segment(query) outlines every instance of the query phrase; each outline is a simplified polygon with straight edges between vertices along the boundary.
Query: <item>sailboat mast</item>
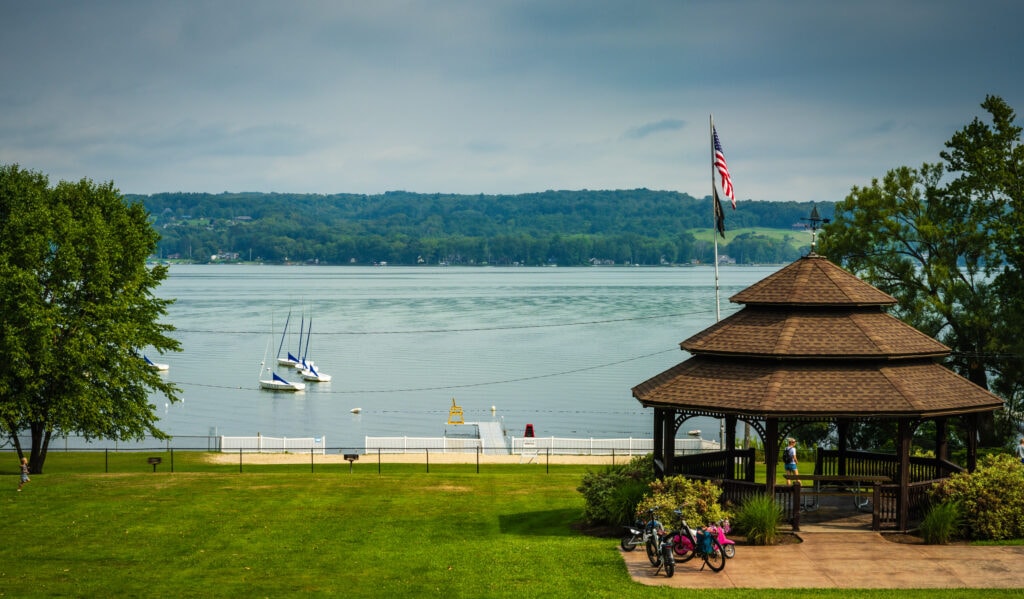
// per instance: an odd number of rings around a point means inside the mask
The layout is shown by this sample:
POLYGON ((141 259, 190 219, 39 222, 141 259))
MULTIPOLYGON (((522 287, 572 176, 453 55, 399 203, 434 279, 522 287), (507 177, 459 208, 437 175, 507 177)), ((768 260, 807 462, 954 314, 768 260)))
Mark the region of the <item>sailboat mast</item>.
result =
POLYGON ((284 344, 289 322, 290 320, 291 311, 290 309, 287 317, 282 334, 281 341, 279 345, 279 349, 277 351, 277 356, 279 359, 284 344))
POLYGON ((307 331, 306 341, 305 348, 305 352, 302 356, 301 360, 302 364, 306 364, 306 358, 308 354, 308 349, 310 338, 312 326, 312 319, 311 317, 310 326, 307 331))

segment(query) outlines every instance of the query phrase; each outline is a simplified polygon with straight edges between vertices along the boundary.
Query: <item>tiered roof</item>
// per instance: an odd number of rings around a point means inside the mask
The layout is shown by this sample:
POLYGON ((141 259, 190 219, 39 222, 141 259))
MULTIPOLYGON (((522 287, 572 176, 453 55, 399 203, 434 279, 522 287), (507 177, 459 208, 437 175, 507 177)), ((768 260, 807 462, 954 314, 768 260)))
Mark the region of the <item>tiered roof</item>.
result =
POLYGON ((741 311, 680 343, 693 357, 633 388, 633 396, 646 407, 668 407, 713 413, 773 417, 929 417, 988 411, 1002 407, 1003 400, 935 362, 951 352, 948 347, 881 311, 897 301, 820 256, 812 254, 797 261, 730 298, 732 302, 746 304, 741 311))

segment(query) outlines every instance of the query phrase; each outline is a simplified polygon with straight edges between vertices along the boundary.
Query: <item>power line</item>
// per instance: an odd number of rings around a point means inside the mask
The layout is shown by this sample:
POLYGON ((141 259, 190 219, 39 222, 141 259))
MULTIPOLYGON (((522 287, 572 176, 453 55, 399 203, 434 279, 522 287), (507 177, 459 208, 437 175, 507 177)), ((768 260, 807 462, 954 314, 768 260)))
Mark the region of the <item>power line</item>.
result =
MULTIPOLYGON (((318 393, 331 394, 365 394, 419 392, 461 389, 496 385, 563 376, 617 365, 679 350, 678 348, 673 348, 603 364, 552 373, 486 382, 454 385, 414 388, 380 389, 376 390, 318 391, 318 393)), ((178 385, 232 390, 255 390, 259 387, 228 386, 197 383, 174 382, 178 385)))
MULTIPOLYGON (((312 333, 316 336, 370 335, 427 334, 490 331, 549 328, 593 325, 691 316, 709 313, 713 310, 698 310, 700 311, 665 314, 661 315, 628 317, 624 318, 562 323, 534 324, 445 329, 425 329, 370 331, 350 331, 322 332, 312 333)), ((268 331, 229 331, 206 329, 176 329, 170 333, 178 332, 208 334, 266 335, 268 331)))

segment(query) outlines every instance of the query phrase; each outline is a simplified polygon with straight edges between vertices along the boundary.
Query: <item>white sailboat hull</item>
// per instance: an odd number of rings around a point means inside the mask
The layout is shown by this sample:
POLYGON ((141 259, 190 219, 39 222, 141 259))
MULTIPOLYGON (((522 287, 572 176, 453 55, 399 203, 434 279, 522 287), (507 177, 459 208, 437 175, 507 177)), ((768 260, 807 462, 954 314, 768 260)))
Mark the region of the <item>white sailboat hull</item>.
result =
POLYGON ((267 380, 261 379, 259 382, 261 388, 266 390, 291 392, 302 391, 305 389, 305 384, 296 382, 284 382, 272 380, 267 380))
POLYGON ((301 374, 302 378, 307 381, 318 382, 330 382, 332 379, 331 375, 322 373, 305 370, 301 374))

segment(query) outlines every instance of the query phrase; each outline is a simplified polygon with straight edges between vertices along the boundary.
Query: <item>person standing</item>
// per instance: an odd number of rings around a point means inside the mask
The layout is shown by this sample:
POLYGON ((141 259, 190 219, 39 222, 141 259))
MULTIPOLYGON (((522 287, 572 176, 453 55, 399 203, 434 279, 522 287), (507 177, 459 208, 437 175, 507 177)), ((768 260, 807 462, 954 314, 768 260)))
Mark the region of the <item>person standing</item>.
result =
POLYGON ((22 457, 20 467, 20 481, 18 486, 17 491, 20 492, 25 483, 30 482, 28 461, 26 457, 22 457))
POLYGON ((1017 448, 1017 455, 1023 466, 1024 464, 1024 437, 1020 438, 1020 443, 1017 448))
MULTIPOLYGON (((784 449, 783 456, 784 467, 786 475, 798 475, 798 463, 796 451, 796 440, 793 438, 787 438, 787 447, 784 449)), ((791 480, 787 478, 787 484, 791 484, 791 480)))

